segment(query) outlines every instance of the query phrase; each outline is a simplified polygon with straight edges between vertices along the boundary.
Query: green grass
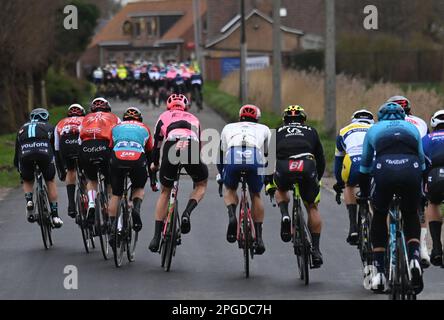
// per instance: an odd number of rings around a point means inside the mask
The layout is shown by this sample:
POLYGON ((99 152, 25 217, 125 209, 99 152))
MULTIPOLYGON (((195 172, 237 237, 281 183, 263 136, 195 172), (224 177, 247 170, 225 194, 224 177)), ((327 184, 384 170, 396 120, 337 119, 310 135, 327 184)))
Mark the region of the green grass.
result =
MULTIPOLYGON (((0 135, 0 187, 6 187, 10 188, 19 186, 20 182, 20 178, 18 173, 16 169, 13 164, 14 155, 15 151, 15 145, 16 133, 0 135)), ((50 109, 50 122, 55 125, 62 119, 66 116, 66 107, 58 107, 50 109)))
MULTIPOLYGON (((204 89, 204 99, 207 105, 214 109, 217 112, 227 121, 233 122, 238 121, 239 113, 239 109, 241 105, 237 97, 232 96, 218 89, 218 82, 206 82, 204 89)), ((308 121, 308 124, 316 128, 320 136, 321 142, 323 146, 327 164, 326 170, 327 174, 331 175, 333 171, 334 156, 335 150, 335 140, 328 137, 323 128, 320 122, 308 121)), ((282 124, 281 116, 270 112, 262 112, 261 122, 270 128, 274 129, 278 127, 282 124)))
POLYGON ((398 84, 403 91, 407 91, 409 89, 415 90, 422 89, 429 91, 435 90, 437 93, 444 96, 444 83, 434 82, 436 83, 398 83, 398 84))

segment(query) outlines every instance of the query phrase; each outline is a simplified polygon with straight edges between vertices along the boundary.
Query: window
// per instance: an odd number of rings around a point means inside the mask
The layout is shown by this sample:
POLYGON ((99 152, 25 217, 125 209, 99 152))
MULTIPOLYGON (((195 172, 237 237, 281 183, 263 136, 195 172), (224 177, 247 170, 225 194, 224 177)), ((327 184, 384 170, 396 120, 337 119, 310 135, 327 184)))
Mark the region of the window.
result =
POLYGON ((125 21, 123 25, 123 34, 126 35, 132 35, 132 23, 129 21, 125 21))
POLYGON ((136 37, 140 37, 141 33, 141 25, 138 21, 136 24, 135 22, 135 35, 136 37))
POLYGON ((157 17, 149 17, 147 20, 146 27, 147 25, 147 34, 149 38, 157 37, 158 35, 158 22, 157 17))

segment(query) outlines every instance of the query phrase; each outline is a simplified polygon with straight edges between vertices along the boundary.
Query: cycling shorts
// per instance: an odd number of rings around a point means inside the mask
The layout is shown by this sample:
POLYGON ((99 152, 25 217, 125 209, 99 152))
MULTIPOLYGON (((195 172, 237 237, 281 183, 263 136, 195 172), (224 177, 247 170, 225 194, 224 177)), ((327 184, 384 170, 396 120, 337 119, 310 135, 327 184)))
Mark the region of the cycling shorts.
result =
POLYGON ((54 180, 56 171, 54 161, 54 157, 48 154, 42 153, 30 153, 25 156, 20 158, 19 165, 19 170, 21 174, 21 178, 26 182, 30 182, 34 181, 34 171, 35 167, 34 164, 37 164, 41 171, 45 181, 50 181, 54 180))
POLYGON ((421 198, 422 171, 420 167, 419 158, 414 155, 385 155, 376 158, 374 170, 374 190, 372 195, 373 201, 373 205, 380 211, 387 212, 394 193, 401 197, 401 210, 408 212, 417 212, 421 198))
POLYGON ((118 159, 114 153, 113 153, 111 157, 111 181, 112 191, 114 196, 122 196, 124 191, 124 185, 125 175, 129 172, 129 177, 132 185, 132 189, 142 189, 145 187, 148 177, 146 154, 142 154, 138 160, 128 161, 118 159))
POLYGON ((185 169, 187 173, 192 179, 194 183, 202 182, 208 179, 209 174, 207 165, 202 162, 200 158, 200 153, 199 142, 192 140, 178 141, 166 141, 163 148, 162 160, 159 173, 160 177, 160 181, 163 186, 168 188, 172 188, 177 177, 179 166, 181 166, 185 169))
POLYGON ((261 154, 257 148, 253 148, 232 147, 227 153, 223 168, 223 181, 226 188, 233 190, 237 190, 243 171, 246 175, 246 182, 251 193, 260 193, 264 184, 264 177, 263 173, 264 167, 261 154))
POLYGON ((428 174, 427 183, 427 197, 430 202, 435 205, 440 205, 444 200, 444 167, 437 167, 432 169, 428 174))
POLYGON ((361 156, 356 156, 350 157, 348 154, 344 157, 342 171, 341 173, 342 179, 346 184, 347 186, 354 187, 358 185, 359 173, 361 158, 361 156))
POLYGON ((306 158, 304 159, 299 159, 277 160, 276 165, 276 170, 274 176, 274 181, 278 189, 282 191, 288 191, 293 189, 296 182, 299 186, 300 196, 305 203, 312 204, 320 202, 320 184, 317 177, 316 162, 311 159, 306 158))
POLYGON ((82 143, 80 150, 80 154, 81 164, 87 178, 92 181, 97 181, 97 165, 93 164, 93 160, 102 160, 99 166, 101 170, 104 175, 107 181, 109 177, 109 163, 111 151, 109 147, 109 141, 105 140, 87 140, 82 143))

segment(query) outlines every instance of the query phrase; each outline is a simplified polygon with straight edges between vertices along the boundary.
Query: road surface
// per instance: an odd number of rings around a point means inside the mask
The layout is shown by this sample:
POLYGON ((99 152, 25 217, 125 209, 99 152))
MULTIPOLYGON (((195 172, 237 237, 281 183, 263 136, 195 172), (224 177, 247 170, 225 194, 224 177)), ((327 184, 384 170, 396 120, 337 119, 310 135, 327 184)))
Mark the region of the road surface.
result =
MULTIPOLYGON (((112 259, 104 262, 99 248, 87 255, 84 250, 79 228, 66 214, 67 201, 65 188, 60 184, 59 190, 61 215, 65 223, 63 229, 54 231, 55 246, 48 251, 44 251, 38 225, 26 223, 22 191, 18 189, 10 193, 0 204, 0 299, 151 299, 155 300, 172 299, 310 299, 387 299, 386 295, 376 295, 363 289, 359 257, 357 250, 345 243, 348 221, 344 205, 336 205, 333 195, 324 189, 320 207, 324 223, 321 245, 325 263, 321 269, 310 271, 311 284, 306 288, 298 279, 296 259, 292 252, 291 244, 282 242, 279 235, 280 215, 278 210, 265 201, 266 216, 264 226, 265 255, 254 258, 251 264, 251 279, 244 279, 242 253, 235 244, 229 244, 225 239, 227 219, 226 210, 214 180, 216 171, 211 165, 209 186, 207 195, 192 215, 192 229, 190 234, 183 236, 183 244, 178 248, 170 273, 164 272, 160 265, 160 255, 149 252, 147 248, 153 233, 153 212, 157 195, 149 192, 143 204, 143 214, 144 228, 140 234, 135 263, 124 263, 121 269, 116 269, 112 259), (64 270, 66 266, 76 266, 78 273, 78 290, 66 290, 64 286, 65 277, 64 270)), ((419 299, 444 299, 444 269, 432 267, 425 271, 425 290, 419 299)), ((206 109, 198 115, 202 120, 203 127, 221 129, 225 122, 213 111, 206 109)), ((183 210, 192 186, 191 180, 182 180, 180 188, 179 205, 183 210)), ((144 107, 145 118, 149 125, 153 126, 160 112, 144 107)), ((112 109, 121 115, 125 106, 115 102, 112 109)))

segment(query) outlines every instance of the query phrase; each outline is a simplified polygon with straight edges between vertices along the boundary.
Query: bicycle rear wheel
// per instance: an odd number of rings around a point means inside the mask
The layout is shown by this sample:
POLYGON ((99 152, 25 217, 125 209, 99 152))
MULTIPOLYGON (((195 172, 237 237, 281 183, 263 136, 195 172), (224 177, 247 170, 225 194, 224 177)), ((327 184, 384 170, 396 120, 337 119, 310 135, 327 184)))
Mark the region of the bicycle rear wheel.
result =
POLYGON ((45 225, 46 224, 45 220, 44 207, 42 195, 42 193, 38 191, 36 195, 37 196, 36 200, 37 204, 38 212, 37 220, 40 227, 42 239, 44 246, 46 250, 49 248, 49 244, 47 232, 47 229, 45 225))
POLYGON ((166 251, 165 256, 166 254, 165 265, 165 271, 168 272, 170 271, 173 256, 175 252, 176 243, 178 231, 177 225, 178 213, 177 207, 178 205, 176 200, 175 206, 171 220, 172 220, 170 226, 170 236, 167 240, 166 245, 166 251))
POLYGON ((250 271, 250 253, 249 251, 252 244, 251 241, 251 232, 250 227, 248 221, 247 212, 248 214, 248 208, 245 204, 242 209, 244 213, 241 213, 242 221, 242 231, 243 247, 244 263, 244 267, 245 277, 249 279, 250 271))
POLYGON ((96 199, 95 222, 95 226, 96 234, 99 238, 99 240, 103 257, 106 260, 108 260, 109 255, 108 228, 105 224, 103 217, 103 210, 105 210, 103 206, 104 202, 102 198, 103 196, 104 195, 100 194, 99 195, 96 199))
POLYGON ((82 238, 84 246, 86 252, 89 253, 90 247, 90 238, 88 230, 90 230, 85 222, 86 220, 85 218, 86 214, 85 205, 84 207, 82 196, 79 190, 77 190, 76 195, 76 205, 78 213, 78 218, 80 230, 81 230, 82 238))
POLYGON ((130 214, 129 213, 127 231, 128 231, 126 243, 127 247, 126 249, 127 253, 127 257, 129 261, 130 262, 134 262, 135 258, 135 252, 138 239, 138 232, 133 231, 133 224, 132 215, 130 214))
POLYGON ((399 261, 400 265, 400 296, 401 300, 416 300, 416 296, 413 291, 411 287, 409 276, 408 265, 407 263, 408 259, 405 251, 404 250, 405 246, 402 242, 402 237, 399 237, 398 240, 399 261))
POLYGON ((48 241, 50 246, 53 246, 52 233, 52 226, 51 209, 46 186, 44 186, 43 189, 42 197, 44 200, 44 209, 45 215, 44 213, 45 221, 45 226, 47 231, 48 241))
POLYGON ((115 239, 113 253, 115 265, 118 269, 122 265, 124 252, 126 247, 125 238, 126 231, 125 229, 125 225, 124 221, 126 213, 126 207, 123 201, 122 200, 121 205, 120 204, 117 216, 115 220, 115 225, 111 227, 113 227, 115 231, 115 239))

